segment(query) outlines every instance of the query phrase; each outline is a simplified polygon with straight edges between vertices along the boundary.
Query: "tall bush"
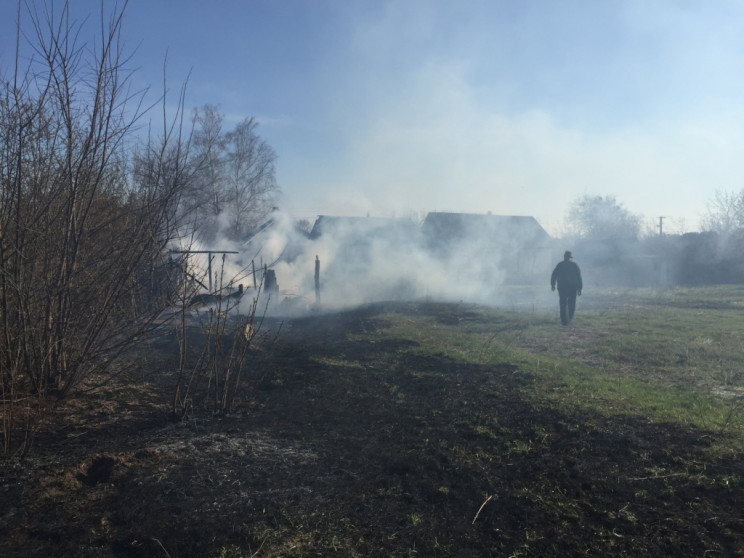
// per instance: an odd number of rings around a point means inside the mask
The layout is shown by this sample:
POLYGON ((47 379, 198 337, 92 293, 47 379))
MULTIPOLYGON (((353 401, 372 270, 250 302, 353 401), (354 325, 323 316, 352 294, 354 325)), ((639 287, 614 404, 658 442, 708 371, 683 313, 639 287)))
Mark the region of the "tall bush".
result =
POLYGON ((166 301, 153 290, 149 272, 161 265, 162 249, 170 232, 169 217, 185 178, 177 171, 184 154, 167 147, 170 138, 164 137, 160 148, 145 153, 148 171, 131 176, 124 150, 140 115, 141 97, 131 97, 120 42, 122 12, 117 10, 101 28, 102 41, 95 45, 78 44, 79 29, 69 25, 66 4, 56 19, 50 2, 43 18, 31 12, 37 56, 23 72, 18 70, 0 83, 0 356, 3 451, 27 448, 32 424, 55 399, 66 396, 93 375, 109 371, 116 360, 145 331, 166 301), (25 434, 14 441, 17 431, 25 434))

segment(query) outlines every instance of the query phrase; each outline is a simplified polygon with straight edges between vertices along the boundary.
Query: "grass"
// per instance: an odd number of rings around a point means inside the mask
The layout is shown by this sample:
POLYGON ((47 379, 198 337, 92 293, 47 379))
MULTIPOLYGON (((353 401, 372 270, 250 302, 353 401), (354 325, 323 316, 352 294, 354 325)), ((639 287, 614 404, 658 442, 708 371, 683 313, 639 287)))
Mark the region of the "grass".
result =
MULTIPOLYGON (((732 286, 698 289, 605 291, 582 297, 574 323, 561 327, 555 309, 518 311, 463 304, 415 303, 380 304, 295 320, 279 340, 256 360, 255 383, 246 383, 242 412, 226 417, 195 416, 176 424, 116 412, 121 396, 90 400, 75 410, 78 428, 47 435, 27 470, 0 469, 0 490, 9 503, 0 517, 0 545, 11 556, 261 556, 265 558, 327 556, 666 556, 741 555, 744 539, 740 506, 744 477, 744 315, 744 288, 732 286), (95 474, 95 463, 108 463, 105 474, 95 474), (70 530, 69 513, 74 513, 77 527, 70 530)), ((155 408, 138 391, 130 397, 147 411, 155 408)), ((167 377, 153 372, 145 377, 167 383, 167 377)))
POLYGON ((492 365, 510 361, 533 375, 533 381, 525 390, 533 400, 562 408, 586 408, 606 416, 630 415, 650 421, 689 425, 728 435, 710 451, 738 451, 744 448, 744 291, 740 286, 717 287, 660 291, 645 289, 625 291, 621 297, 610 291, 600 294, 606 305, 578 309, 576 319, 569 327, 560 327, 553 312, 522 313, 474 306, 462 313, 458 325, 442 324, 440 316, 429 315, 391 314, 385 317, 393 324, 385 335, 414 342, 419 354, 435 354, 476 364, 492 365))

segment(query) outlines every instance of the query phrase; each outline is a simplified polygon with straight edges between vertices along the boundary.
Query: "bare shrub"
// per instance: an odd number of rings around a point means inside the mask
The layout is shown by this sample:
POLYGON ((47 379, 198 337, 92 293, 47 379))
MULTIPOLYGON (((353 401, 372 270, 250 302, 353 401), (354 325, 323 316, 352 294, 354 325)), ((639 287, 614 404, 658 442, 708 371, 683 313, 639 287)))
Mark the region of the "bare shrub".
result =
POLYGON ((169 148, 167 134, 155 152, 145 152, 147 172, 129 175, 125 143, 140 115, 142 94, 131 95, 119 38, 123 11, 115 11, 101 26, 101 41, 94 45, 78 44, 79 29, 69 24, 67 4, 55 18, 51 3, 42 16, 30 11, 37 55, 22 74, 20 70, 0 84, 0 300, 3 451, 9 453, 19 428, 18 450, 27 449, 33 424, 56 399, 66 396, 91 377, 110 371, 114 361, 144 333, 167 301, 154 286, 155 269, 163 269, 162 248, 170 232, 169 219, 183 181, 178 169, 184 154, 169 148))
MULTIPOLYGON (((184 87, 180 92, 175 117, 168 117, 163 93, 162 135, 139 133, 136 127, 149 108, 144 106, 145 91, 133 93, 120 40, 124 4, 107 17, 101 4, 100 36, 91 44, 81 43, 83 24, 71 23, 68 3, 19 3, 17 36, 27 38, 34 54, 23 70, 18 46, 12 76, 0 76, 0 358, 0 396, 2 404, 2 448, 5 455, 28 450, 36 427, 52 405, 83 387, 92 388, 112 377, 140 342, 162 330, 157 319, 165 308, 191 299, 196 289, 187 263, 171 257, 171 242, 197 237, 205 212, 228 211, 233 237, 267 211, 276 193, 273 152, 255 133, 256 123, 249 118, 227 135, 217 134, 214 144, 203 141, 207 122, 195 120, 199 133, 184 132, 184 87), (218 174, 228 177, 207 200, 194 198, 205 179, 218 174), (21 31, 21 13, 29 16, 30 30, 21 31)), ((192 403, 203 379, 208 399, 218 413, 232 409, 251 338, 232 335, 232 344, 226 345, 229 309, 217 305, 210 317, 199 364, 186 376, 186 360, 181 363, 172 412, 181 415, 192 403)), ((257 304, 240 327, 255 323, 257 304)), ((209 122, 220 123, 217 114, 209 122)))
POLYGON ((179 345, 179 356, 171 407, 171 417, 180 421, 188 412, 196 409, 218 415, 223 415, 234 411, 239 389, 249 373, 256 370, 256 348, 269 334, 261 330, 271 296, 262 296, 263 280, 259 285, 246 310, 241 315, 237 310, 242 296, 248 296, 235 290, 234 279, 224 285, 223 280, 225 276, 224 265, 219 273, 220 281, 215 295, 209 295, 202 310, 196 312, 196 320, 191 316, 194 312, 192 302, 196 297, 192 296, 187 281, 183 282, 184 288, 181 300, 177 333, 179 345))

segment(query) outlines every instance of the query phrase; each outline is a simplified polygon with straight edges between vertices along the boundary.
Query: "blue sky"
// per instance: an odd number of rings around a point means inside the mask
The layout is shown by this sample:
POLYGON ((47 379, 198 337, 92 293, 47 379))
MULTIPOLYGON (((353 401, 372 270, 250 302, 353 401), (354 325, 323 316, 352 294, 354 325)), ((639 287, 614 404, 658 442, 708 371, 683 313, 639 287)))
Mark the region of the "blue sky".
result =
MULTIPOLYGON (((630 0, 503 0, 130 0, 125 12, 124 35, 127 49, 135 50, 136 84, 153 86, 153 98, 161 86, 164 57, 172 98, 190 73, 185 105, 190 109, 207 103, 217 105, 230 124, 254 115, 260 124, 258 132, 278 154, 277 177, 283 192, 282 207, 300 218, 313 219, 316 214, 398 216, 438 211, 533 215, 552 233, 560 234, 568 206, 581 194, 612 195, 651 228, 663 214, 667 232, 694 231, 716 190, 739 191, 744 187, 744 5, 740 1, 630 0)), ((6 69, 12 48, 15 2, 7 0, 0 9, 0 65, 6 69)), ((77 17, 100 14, 98 0, 70 0, 77 17)))

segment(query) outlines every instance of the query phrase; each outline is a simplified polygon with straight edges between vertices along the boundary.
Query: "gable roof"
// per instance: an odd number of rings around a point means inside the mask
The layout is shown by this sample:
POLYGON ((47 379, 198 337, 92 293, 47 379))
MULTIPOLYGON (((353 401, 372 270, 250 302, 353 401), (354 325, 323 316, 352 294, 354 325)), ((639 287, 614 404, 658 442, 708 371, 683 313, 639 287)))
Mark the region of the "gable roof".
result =
POLYGON ((360 235, 373 234, 378 234, 388 232, 412 232, 415 226, 412 220, 407 218, 350 217, 340 217, 320 215, 316 220, 309 236, 310 240, 314 240, 325 234, 339 233, 360 235))
POLYGON ((546 246, 550 241, 550 236, 534 217, 528 216, 510 216, 486 214, 451 213, 447 212, 433 212, 428 214, 422 225, 422 230, 429 241, 446 241, 450 243, 465 240, 469 237, 474 236, 481 238, 486 237, 516 245, 525 246, 546 246))

